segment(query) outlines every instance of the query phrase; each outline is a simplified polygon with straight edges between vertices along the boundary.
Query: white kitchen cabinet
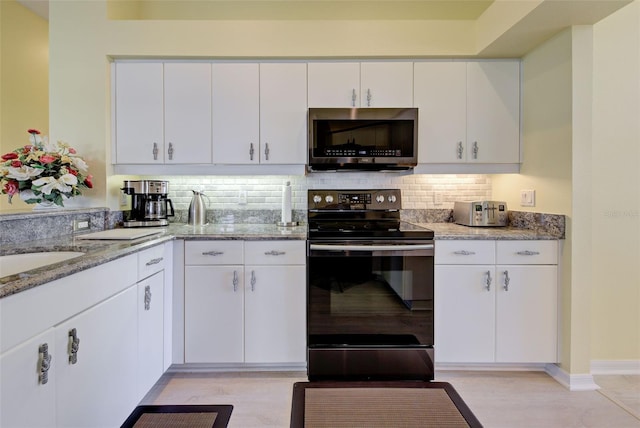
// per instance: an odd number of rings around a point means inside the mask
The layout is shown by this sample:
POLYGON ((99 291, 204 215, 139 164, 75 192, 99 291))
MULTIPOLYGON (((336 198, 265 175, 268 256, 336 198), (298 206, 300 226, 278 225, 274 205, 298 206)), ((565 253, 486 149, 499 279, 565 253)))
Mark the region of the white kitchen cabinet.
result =
POLYGON ((309 62, 308 67, 308 107, 409 107, 413 105, 413 64, 409 62, 309 62))
POLYGON ((300 363, 306 361, 306 268, 304 241, 247 241, 245 245, 245 359, 246 363, 300 363))
POLYGON ((53 359, 55 352, 55 337, 53 329, 48 329, 42 333, 5 353, 0 356, 0 426, 20 428, 43 427, 56 427, 56 377, 55 370, 47 370, 53 364, 57 364, 57 358, 53 359), (47 353, 52 359, 43 365, 41 349, 42 345, 46 345, 47 353), (41 370, 46 373, 46 380, 40 377, 41 370))
POLYGON ((212 72, 213 98, 213 163, 233 165, 260 164, 306 164, 307 135, 306 130, 307 86, 306 63, 214 63, 212 72))
POLYGON ((185 249, 185 363, 253 363, 257 364, 278 363, 303 363, 306 359, 306 333, 305 329, 306 313, 306 277, 304 241, 186 241, 185 249))
POLYGON ((520 162, 520 65, 518 61, 491 61, 437 61, 415 62, 414 67, 414 101, 420 112, 419 129, 419 164, 516 164, 520 162))
POLYGON ((164 271, 160 271, 137 283, 137 333, 138 341, 137 358, 138 362, 137 369, 138 377, 137 388, 137 399, 141 400, 165 371, 164 356, 164 330, 165 326, 164 319, 165 308, 164 301, 165 290, 164 271))
POLYGON ((116 62, 115 70, 115 164, 195 164, 211 162, 211 65, 207 63, 193 62, 168 63, 158 62, 116 62))
POLYGON ((548 363, 557 361, 557 241, 467 241, 437 241, 436 246, 435 287, 435 348, 436 362, 445 363, 548 363), (513 263, 513 254, 519 254, 519 264, 501 264, 501 262, 513 263))
POLYGON ((107 300, 62 323, 55 328, 56 354, 56 394, 57 410, 56 425, 62 427, 92 427, 117 426, 124 421, 137 401, 137 287, 131 286, 126 290, 107 300), (77 353, 72 351, 73 333, 79 341, 77 353), (71 362, 74 355, 77 361, 71 362))

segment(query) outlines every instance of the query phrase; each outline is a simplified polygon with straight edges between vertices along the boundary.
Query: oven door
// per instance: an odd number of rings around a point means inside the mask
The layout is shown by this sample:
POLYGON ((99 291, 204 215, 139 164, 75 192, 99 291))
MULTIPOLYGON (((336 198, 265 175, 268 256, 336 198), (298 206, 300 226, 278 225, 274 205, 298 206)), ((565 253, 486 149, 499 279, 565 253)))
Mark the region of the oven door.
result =
POLYGON ((433 258, 434 250, 433 241, 413 241, 325 242, 309 241, 308 256, 308 372, 310 380, 329 379, 400 379, 433 380, 433 306, 433 258))

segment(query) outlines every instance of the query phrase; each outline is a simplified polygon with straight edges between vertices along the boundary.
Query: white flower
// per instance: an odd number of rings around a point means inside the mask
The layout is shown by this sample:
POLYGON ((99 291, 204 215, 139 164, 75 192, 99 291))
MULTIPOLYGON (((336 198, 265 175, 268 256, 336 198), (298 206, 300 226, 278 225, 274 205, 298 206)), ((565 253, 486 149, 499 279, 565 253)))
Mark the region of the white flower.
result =
POLYGON ((76 176, 72 174, 68 173, 60 177, 58 180, 59 183, 68 185, 69 186, 74 186, 78 184, 78 180, 76 176))
POLYGON ((42 177, 32 182, 33 186, 39 187, 39 191, 46 195, 50 195, 53 190, 57 190, 63 193, 71 192, 72 187, 66 184, 65 180, 69 182, 69 184, 77 184, 77 178, 71 174, 66 174, 66 175, 57 180, 53 177, 42 177), (74 177, 69 179, 69 176, 74 177))
POLYGON ((88 166, 84 160, 82 158, 73 156, 75 157, 71 157, 72 164, 76 167, 81 174, 86 175, 88 172, 88 166))
POLYGON ((28 180, 41 174, 44 171, 40 168, 34 168, 26 165, 22 165, 22 166, 18 168, 14 167, 8 167, 8 172, 6 177, 15 179, 19 181, 23 181, 28 180))

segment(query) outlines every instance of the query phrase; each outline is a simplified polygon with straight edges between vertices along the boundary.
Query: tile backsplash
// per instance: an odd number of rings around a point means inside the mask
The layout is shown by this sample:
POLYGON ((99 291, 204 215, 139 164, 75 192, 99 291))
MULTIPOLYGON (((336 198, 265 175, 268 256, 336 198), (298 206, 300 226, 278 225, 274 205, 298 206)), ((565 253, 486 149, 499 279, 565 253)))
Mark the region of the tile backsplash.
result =
POLYGON ((491 199, 492 192, 490 176, 484 175, 405 175, 393 173, 316 173, 305 176, 179 176, 145 177, 145 179, 159 179, 169 181, 169 193, 176 210, 187 210, 192 197, 192 189, 202 191, 210 198, 209 208, 221 210, 276 210, 281 208, 281 191, 284 183, 290 180, 292 188, 292 209, 297 210, 307 210, 307 189, 355 189, 398 188, 402 189, 402 209, 452 209, 455 200, 491 199))

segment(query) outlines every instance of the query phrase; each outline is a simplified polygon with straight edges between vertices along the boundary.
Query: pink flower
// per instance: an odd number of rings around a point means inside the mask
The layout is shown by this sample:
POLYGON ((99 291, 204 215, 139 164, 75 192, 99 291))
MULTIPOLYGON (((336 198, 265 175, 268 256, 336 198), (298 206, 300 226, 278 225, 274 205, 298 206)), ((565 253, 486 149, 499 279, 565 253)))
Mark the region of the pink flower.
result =
POLYGON ((1 156, 2 160, 6 160, 17 159, 18 157, 19 156, 15 153, 11 152, 1 156))
POLYGON ((28 129, 28 131, 27 132, 31 134, 36 134, 38 135, 42 133, 39 130, 35 129, 28 129))
POLYGON ((21 161, 19 160, 14 160, 11 162, 11 166, 15 168, 19 168, 23 165, 21 161))
POLYGON ((44 164, 48 164, 53 162, 56 161, 57 158, 56 157, 51 155, 46 154, 41 156, 40 155, 39 161, 44 164))
POLYGON ((93 185, 92 180, 93 176, 92 175, 88 175, 85 179, 85 184, 86 184, 88 188, 93 188, 93 185))
POLYGON ((5 194, 12 196, 17 193, 18 193, 19 189, 18 186, 18 182, 15 180, 9 180, 5 185, 3 190, 5 194))
POLYGON ((77 153, 75 149, 70 147, 69 150, 68 148, 70 154, 75 154, 77 153))

